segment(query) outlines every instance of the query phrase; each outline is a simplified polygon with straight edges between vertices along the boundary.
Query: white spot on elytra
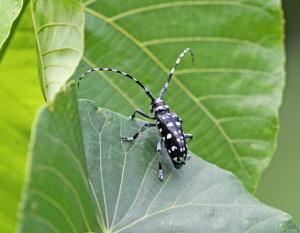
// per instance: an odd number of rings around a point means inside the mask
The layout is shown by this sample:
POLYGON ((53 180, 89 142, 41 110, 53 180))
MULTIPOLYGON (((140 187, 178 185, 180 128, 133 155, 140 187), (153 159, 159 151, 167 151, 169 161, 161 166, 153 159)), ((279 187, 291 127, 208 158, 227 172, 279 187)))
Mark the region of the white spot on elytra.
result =
POLYGON ((176 146, 172 146, 171 150, 174 151, 178 148, 176 146))
POLYGON ((163 141, 165 141, 165 137, 162 137, 163 141))
POLYGON ((169 154, 170 152, 171 154, 171 150, 167 150, 169 154))
POLYGON ((179 126, 181 125, 180 122, 176 122, 176 125, 179 126))
POLYGON ((170 134, 167 134, 167 139, 168 139, 172 138, 172 134, 168 133, 170 134))
POLYGON ((159 128, 159 131, 162 132, 162 128, 159 128))
POLYGON ((181 141, 180 138, 177 138, 177 141, 180 142, 181 141))
POLYGON ((170 127, 173 126, 175 125, 171 122, 170 122, 166 125, 170 127))

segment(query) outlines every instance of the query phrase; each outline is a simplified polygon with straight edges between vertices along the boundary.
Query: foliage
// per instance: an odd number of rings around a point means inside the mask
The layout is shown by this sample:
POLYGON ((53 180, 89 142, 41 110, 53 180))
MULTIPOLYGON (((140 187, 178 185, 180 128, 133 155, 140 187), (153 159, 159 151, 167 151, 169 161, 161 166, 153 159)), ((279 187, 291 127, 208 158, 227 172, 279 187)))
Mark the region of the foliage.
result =
POLYGON ((21 192, 25 171, 25 166, 27 147, 29 140, 31 124, 33 120, 37 108, 43 103, 43 99, 38 82, 37 66, 36 59, 35 42, 29 10, 22 17, 6 53, 2 59, 0 66, 0 75, 1 79, 0 94, 0 152, 1 156, 0 171, 1 186, 0 191, 0 232, 12 232, 15 227, 16 219, 16 214, 21 192))
POLYGON ((30 151, 29 175, 23 201, 22 216, 18 232, 157 232, 200 232, 229 232, 266 232, 270 233, 297 232, 296 228, 287 215, 279 211, 261 204, 248 193, 234 175, 215 166, 193 155, 191 161, 180 170, 174 170, 170 161, 166 159, 168 154, 163 153, 166 181, 162 184, 157 177, 157 161, 155 155, 155 146, 158 139, 158 133, 154 130, 148 130, 133 143, 124 142, 120 136, 130 135, 138 129, 143 122, 136 122, 116 113, 97 107, 94 103, 88 100, 80 100, 78 112, 76 89, 74 83, 59 92, 54 102, 45 107, 39 112, 32 137, 30 151))
POLYGON ((40 81, 44 96, 48 100, 52 100, 55 94, 66 81, 72 75, 82 56, 83 50, 83 41, 84 19, 83 7, 80 0, 35 0, 31 2, 32 13, 38 52, 40 81))
MULTIPOLYGON (((116 0, 107 1, 87 0, 82 4, 80 0, 31 0, 32 20, 26 15, 19 26, 8 51, 2 49, 3 58, 0 69, 1 81, 0 151, 3 156, 0 167, 1 183, 3 188, 0 192, 0 232, 11 232, 15 223, 15 215, 22 182, 26 147, 34 111, 43 102, 36 84, 36 57, 38 61, 41 89, 48 103, 39 113, 34 125, 29 152, 28 172, 18 227, 19 232, 110 232, 196 231, 200 229, 209 232, 298 232, 289 215, 260 203, 248 193, 234 175, 214 165, 230 170, 240 179, 249 191, 254 191, 261 172, 268 164, 274 149, 278 126, 278 109, 281 101, 284 82, 283 22, 279 0, 255 0, 179 1, 171 0, 167 2, 161 0, 120 2, 116 0), (77 79, 83 71, 96 66, 112 66, 133 74, 157 94, 165 82, 168 73, 178 55, 186 47, 191 47, 196 57, 195 66, 186 57, 179 67, 167 93, 167 101, 171 108, 183 118, 185 131, 193 133, 195 138, 189 146, 197 155, 192 155, 192 161, 179 171, 173 169, 165 152, 162 152, 167 180, 162 185, 157 178, 157 164, 155 158, 155 146, 158 136, 154 129, 148 130, 133 144, 120 141, 120 135, 132 135, 142 122, 129 120, 118 113, 131 114, 136 107, 147 111, 149 106, 143 93, 128 80, 103 72, 95 73, 81 85, 79 105, 74 84, 64 85, 69 78, 77 79), (36 42, 38 55, 33 54, 36 42), (120 112, 115 113, 105 108, 120 112)), ((22 7, 22 1, 4 2, 8 11, 1 15, 5 22, 0 32, 0 47, 5 42, 22 7)))
MULTIPOLYGON (((85 6, 86 21, 85 26, 85 53, 78 69, 73 78, 77 80, 81 73, 91 67, 100 66, 115 67, 133 75, 144 83, 157 95, 163 85, 170 70, 181 51, 186 47, 192 48, 196 58, 196 64, 192 65, 190 58, 186 57, 175 73, 175 76, 166 95, 167 104, 184 119, 184 131, 194 133, 194 139, 189 147, 200 156, 205 159, 235 173, 250 191, 255 191, 259 175, 269 163, 274 149, 278 126, 278 110, 281 100, 284 81, 284 64, 282 15, 279 1, 257 1, 253 0, 241 1, 170 1, 152 0, 150 1, 130 1, 120 4, 116 1, 88 1, 85 6)), ((93 100, 100 106, 129 115, 138 107, 149 112, 149 103, 146 96, 131 82, 116 75, 101 72, 86 80, 81 89, 80 97, 93 100)))
POLYGON ((0 26, 1 24, 0 31, 0 50, 7 39, 9 36, 13 23, 16 19, 21 11, 23 3, 23 1, 21 0, 0 0, 0 26))

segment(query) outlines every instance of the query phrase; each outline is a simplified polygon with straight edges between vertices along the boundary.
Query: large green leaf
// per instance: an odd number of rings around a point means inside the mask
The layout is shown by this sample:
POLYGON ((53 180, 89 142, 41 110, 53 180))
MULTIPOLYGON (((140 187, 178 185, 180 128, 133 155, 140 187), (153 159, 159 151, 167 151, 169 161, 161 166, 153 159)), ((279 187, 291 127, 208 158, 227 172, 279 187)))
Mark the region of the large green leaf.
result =
POLYGON ((40 81, 44 95, 47 100, 51 100, 59 89, 73 73, 82 56, 83 50, 84 11, 81 0, 32 0, 32 12, 38 52, 40 67, 40 81))
MULTIPOLYGON (((158 0, 144 1, 112 1, 86 1, 85 53, 74 79, 78 79, 80 73, 92 67, 99 66, 116 67, 133 75, 144 83, 157 95, 163 86, 169 72, 181 51, 188 46, 193 49, 197 63, 193 66, 189 56, 180 65, 166 95, 167 104, 183 118, 186 132, 194 133, 194 139, 191 143, 191 148, 203 158, 235 173, 250 191, 254 191, 260 174, 269 163, 274 149, 278 126, 278 109, 281 101, 284 81, 283 23, 279 0, 269 0, 261 1, 255 0, 167 1, 158 0)), ((80 97, 93 99, 98 105, 129 115, 137 108, 149 111, 149 101, 142 91, 130 81, 109 73, 94 74, 82 85, 80 97)))
POLYGON ((10 43, 0 65, 0 78, 1 82, 0 87, 0 185, 0 232, 3 233, 13 232, 15 226, 17 209, 20 198, 24 176, 25 162, 30 133, 31 124, 37 109, 43 102, 43 98, 40 89, 38 81, 37 67, 35 45, 35 41, 33 33, 30 11, 26 11, 22 16, 10 43))
POLYGON ((0 49, 1 49, 4 43, 9 36, 13 23, 16 19, 21 11, 23 3, 23 0, 0 0, 0 25, 0 49))
POLYGON ((59 92, 54 102, 43 108, 38 115, 33 132, 30 149, 27 183, 24 195, 19 232, 103 232, 107 233, 120 232, 222 232, 239 233, 243 232, 252 233, 294 233, 299 232, 288 215, 278 210, 265 206, 252 197, 232 173, 223 170, 193 155, 191 160, 181 170, 174 170, 164 149, 162 155, 166 179, 164 183, 159 182, 157 175, 158 163, 155 153, 158 134, 155 129, 147 129, 133 144, 122 141, 120 136, 131 135, 137 130, 141 123, 105 109, 99 108, 90 100, 80 100, 78 110, 75 84, 59 92))

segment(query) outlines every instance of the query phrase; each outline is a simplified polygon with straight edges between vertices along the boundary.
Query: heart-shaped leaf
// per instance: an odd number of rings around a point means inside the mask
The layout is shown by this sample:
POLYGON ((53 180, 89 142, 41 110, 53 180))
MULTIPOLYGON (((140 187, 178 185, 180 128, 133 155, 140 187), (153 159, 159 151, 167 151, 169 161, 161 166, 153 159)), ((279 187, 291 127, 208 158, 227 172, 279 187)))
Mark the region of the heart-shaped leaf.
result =
POLYGON ((81 0, 32 0, 31 4, 33 19, 33 23, 35 30, 38 53, 40 66, 39 65, 40 73, 39 78, 45 98, 48 100, 52 100, 59 89, 72 75, 82 56, 83 50, 84 11, 81 0))
MULTIPOLYGON (((85 36, 85 53, 74 79, 78 79, 80 74, 91 67, 115 67, 131 74, 140 80, 157 95, 166 81, 167 76, 181 51, 187 47, 191 47, 197 60, 194 66, 189 57, 184 58, 183 62, 179 65, 166 96, 167 104, 184 119, 185 130, 194 134, 194 139, 190 145, 193 150, 207 160, 235 173, 250 191, 254 191, 261 172, 269 163, 274 149, 278 126, 278 110, 281 100, 284 83, 283 21, 279 1, 269 0, 262 1, 252 0, 185 1, 170 1, 152 0, 148 1, 87 1, 85 11, 86 15, 85 36)), ((130 81, 109 73, 102 72, 94 75, 82 85, 80 97, 94 100, 98 105, 129 115, 138 107, 148 112, 149 102, 143 93, 130 81)))
POLYGON ((58 94, 54 102, 41 110, 39 114, 35 125, 30 148, 30 154, 29 173, 25 190, 19 232, 132 232, 224 232, 239 233, 243 232, 252 233, 294 233, 298 232, 288 215, 278 210, 263 205, 250 195, 234 175, 193 155, 191 160, 178 171, 173 168, 164 149, 162 154, 164 170, 166 177, 162 184, 158 179, 157 174, 158 162, 155 154, 158 135, 156 129, 147 129, 135 142, 129 143, 121 140, 121 136, 132 135, 142 123, 139 121, 133 121, 116 113, 98 107, 90 100, 80 100, 78 113, 75 85, 71 85, 58 94))
POLYGON ((0 49, 1 49, 4 43, 9 36, 13 23, 16 19, 21 11, 23 3, 23 0, 0 0, 0 26, 1 24, 0 31, 0 49))

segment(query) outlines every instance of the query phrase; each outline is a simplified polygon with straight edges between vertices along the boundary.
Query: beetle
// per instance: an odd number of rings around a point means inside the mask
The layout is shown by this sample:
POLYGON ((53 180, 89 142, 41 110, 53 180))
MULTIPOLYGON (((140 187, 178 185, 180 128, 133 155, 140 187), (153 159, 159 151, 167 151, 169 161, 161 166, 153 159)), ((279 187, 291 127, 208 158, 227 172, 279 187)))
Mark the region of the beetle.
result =
POLYGON ((131 116, 131 120, 135 118, 136 114, 139 114, 144 117, 148 119, 155 120, 155 123, 145 122, 137 132, 131 137, 122 137, 123 140, 129 142, 135 140, 144 129, 148 127, 157 127, 160 135, 160 139, 157 143, 157 147, 156 149, 158 160, 158 176, 160 181, 164 181, 164 177, 162 165, 160 157, 163 142, 167 151, 167 152, 170 157, 173 164, 176 169, 180 168, 184 165, 186 160, 191 158, 188 154, 187 143, 189 141, 193 138, 192 134, 187 134, 183 132, 182 119, 178 117, 176 113, 170 111, 169 107, 163 99, 163 97, 167 90, 172 77, 174 73, 177 66, 185 55, 190 52, 192 59, 193 64, 194 62, 194 56, 190 48, 185 48, 182 52, 177 59, 173 67, 170 72, 166 83, 160 92, 159 97, 155 98, 150 90, 149 90, 138 80, 132 76, 124 72, 117 69, 111 68, 101 68, 99 67, 88 70, 81 75, 78 81, 78 87, 79 89, 79 84, 82 78, 88 74, 95 71, 109 71, 118 73, 132 80, 140 86, 144 90, 146 94, 151 100, 150 107, 150 112, 154 115, 152 116, 147 114, 140 110, 135 110, 131 116))

